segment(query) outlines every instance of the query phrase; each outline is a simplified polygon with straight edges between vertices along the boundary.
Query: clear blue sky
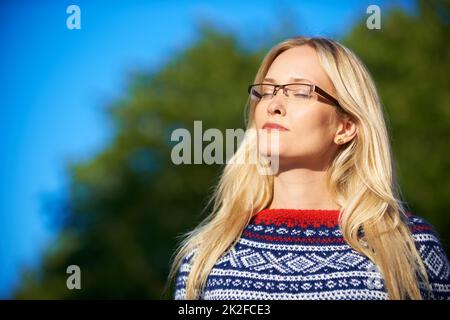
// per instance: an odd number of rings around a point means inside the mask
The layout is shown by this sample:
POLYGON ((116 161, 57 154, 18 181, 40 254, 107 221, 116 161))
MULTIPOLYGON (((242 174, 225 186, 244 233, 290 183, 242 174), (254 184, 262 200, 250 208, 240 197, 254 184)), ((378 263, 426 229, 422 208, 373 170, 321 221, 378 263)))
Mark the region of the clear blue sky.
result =
POLYGON ((175 52, 196 39, 195 21, 204 16, 222 28, 235 33, 244 39, 255 32, 275 28, 279 24, 277 12, 288 5, 299 33, 334 37, 342 35, 361 17, 366 16, 366 7, 371 4, 380 5, 383 14, 396 3, 409 10, 414 10, 414 4, 409 1, 274 1, 107 1, 12 1, 0 3, 0 138, 2 143, 0 157, 0 297, 7 297, 13 286, 18 283, 20 268, 25 265, 37 266, 43 249, 53 242, 57 230, 48 223, 52 220, 44 205, 49 196, 65 197, 68 178, 65 170, 67 162, 89 158, 108 143, 111 133, 108 121, 103 112, 105 106, 125 92, 127 75, 131 70, 158 69, 175 52), (75 3, 81 8, 81 30, 68 30, 66 26, 66 7, 75 3))

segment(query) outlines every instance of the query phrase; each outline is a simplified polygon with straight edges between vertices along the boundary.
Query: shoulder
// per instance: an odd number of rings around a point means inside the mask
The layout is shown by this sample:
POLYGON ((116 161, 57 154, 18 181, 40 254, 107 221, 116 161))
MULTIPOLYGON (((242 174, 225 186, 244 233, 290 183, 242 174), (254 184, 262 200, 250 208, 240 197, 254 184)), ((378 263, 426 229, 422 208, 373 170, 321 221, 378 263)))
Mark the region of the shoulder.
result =
POLYGON ((437 298, 450 299, 450 266, 449 261, 441 242, 439 235, 431 223, 430 223, 425 219, 410 212, 407 212, 407 223, 411 232, 416 245, 426 269, 434 293, 437 298))
POLYGON ((429 221, 422 217, 411 213, 412 212, 407 212, 406 218, 406 222, 412 234, 414 239, 417 244, 427 244, 433 246, 440 247, 442 250, 441 238, 439 234, 434 227, 429 221))
MULTIPOLYGON (((412 234, 414 240, 422 256, 422 257, 429 258, 434 257, 437 262, 441 260, 448 260, 444 251, 440 238, 440 236, 432 224, 422 217, 413 214, 407 211, 406 221, 409 228, 412 234)), ((442 261, 443 264, 446 261, 442 261)), ((447 272, 450 272, 448 269, 447 272)))

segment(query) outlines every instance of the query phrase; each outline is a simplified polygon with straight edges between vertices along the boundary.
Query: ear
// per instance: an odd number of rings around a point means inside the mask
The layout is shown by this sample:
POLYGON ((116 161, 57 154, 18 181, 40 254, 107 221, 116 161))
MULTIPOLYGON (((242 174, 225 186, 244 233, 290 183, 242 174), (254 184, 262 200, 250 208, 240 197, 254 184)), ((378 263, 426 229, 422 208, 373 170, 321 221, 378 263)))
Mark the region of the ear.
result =
POLYGON ((357 129, 356 122, 348 116, 344 116, 339 118, 338 127, 334 137, 334 142, 337 144, 344 144, 351 141, 355 137, 357 133, 357 129))

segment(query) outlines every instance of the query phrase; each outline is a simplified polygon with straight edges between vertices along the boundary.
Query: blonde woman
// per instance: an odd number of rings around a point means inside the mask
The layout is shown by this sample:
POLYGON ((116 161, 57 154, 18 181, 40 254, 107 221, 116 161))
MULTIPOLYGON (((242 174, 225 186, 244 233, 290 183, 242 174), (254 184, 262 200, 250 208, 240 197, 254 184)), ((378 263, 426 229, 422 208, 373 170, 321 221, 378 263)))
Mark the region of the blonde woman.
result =
POLYGON ((389 138, 380 102, 373 80, 362 62, 347 48, 335 41, 322 38, 296 37, 277 44, 265 57, 249 90, 248 115, 246 134, 241 145, 225 167, 211 200, 214 204, 210 215, 196 228, 187 234, 176 253, 169 279, 176 279, 175 299, 450 299, 450 274, 449 263, 437 235, 426 221, 409 213, 400 199, 400 190, 396 181, 389 138), (272 175, 262 174, 262 168, 270 164, 276 155, 277 169, 272 175), (264 142, 263 135, 278 136, 277 144, 264 142), (256 162, 234 160, 251 158, 251 154, 258 154, 256 162))

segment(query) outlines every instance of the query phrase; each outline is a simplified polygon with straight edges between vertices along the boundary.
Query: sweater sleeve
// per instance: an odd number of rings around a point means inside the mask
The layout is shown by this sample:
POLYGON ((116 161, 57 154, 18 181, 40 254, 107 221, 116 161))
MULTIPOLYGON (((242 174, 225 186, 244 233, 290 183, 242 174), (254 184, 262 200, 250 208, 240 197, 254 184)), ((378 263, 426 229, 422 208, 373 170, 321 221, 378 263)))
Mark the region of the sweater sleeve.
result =
POLYGON ((426 290, 425 285, 420 284, 422 294, 424 299, 441 300, 450 300, 450 267, 448 258, 440 241, 439 236, 431 224, 421 217, 410 215, 409 217, 409 223, 414 240, 426 269, 432 291, 426 290))

